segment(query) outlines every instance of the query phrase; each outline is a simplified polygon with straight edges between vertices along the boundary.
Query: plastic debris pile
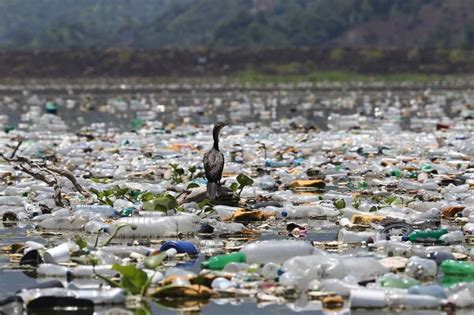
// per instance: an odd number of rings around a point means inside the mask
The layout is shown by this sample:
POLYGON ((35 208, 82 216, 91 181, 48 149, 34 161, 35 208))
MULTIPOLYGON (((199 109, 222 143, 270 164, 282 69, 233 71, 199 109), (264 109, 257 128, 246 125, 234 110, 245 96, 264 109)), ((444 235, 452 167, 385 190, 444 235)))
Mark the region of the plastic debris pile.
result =
MULTIPOLYGON (((37 124, 26 130, 11 130, 0 139, 2 148, 0 214, 2 230, 21 229, 28 239, 21 242, 2 240, 2 253, 10 261, 3 267, 33 273, 39 283, 33 288, 24 288, 0 301, 2 311, 17 307, 30 310, 52 304, 89 308, 100 305, 118 305, 132 309, 140 307, 139 298, 167 301, 166 305, 178 308, 198 309, 210 301, 231 301, 237 299, 251 299, 260 304, 286 304, 292 310, 340 311, 357 308, 454 310, 474 308, 474 149, 472 116, 448 117, 436 110, 443 101, 427 97, 410 103, 413 112, 423 107, 425 115, 411 121, 416 132, 401 127, 404 108, 396 104, 363 104, 368 111, 376 111, 374 116, 332 114, 329 118, 329 131, 314 131, 303 117, 277 121, 269 125, 251 123, 230 126, 223 130, 221 148, 226 160, 224 171, 225 184, 241 198, 236 202, 220 204, 206 199, 202 155, 212 145, 211 126, 167 125, 150 121, 131 132, 115 132, 98 125, 78 133, 67 132, 51 104, 46 115, 35 115, 37 124), (201 301, 191 306, 185 301, 201 301)), ((471 105, 463 103, 459 112, 473 111, 471 105)), ((108 104, 119 110, 123 104, 116 100, 108 104)), ((144 104, 132 103, 138 110, 144 104)))

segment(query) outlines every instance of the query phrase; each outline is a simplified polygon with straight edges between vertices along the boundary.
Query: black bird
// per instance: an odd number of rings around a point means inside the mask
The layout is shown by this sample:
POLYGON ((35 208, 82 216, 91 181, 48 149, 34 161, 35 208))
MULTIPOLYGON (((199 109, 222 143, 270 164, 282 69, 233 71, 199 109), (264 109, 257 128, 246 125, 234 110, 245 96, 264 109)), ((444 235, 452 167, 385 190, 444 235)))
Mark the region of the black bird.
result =
POLYGON ((228 124, 224 123, 215 123, 213 130, 213 141, 214 139, 213 147, 209 151, 204 154, 203 162, 204 166, 205 174, 208 181, 207 188, 207 193, 210 200, 216 200, 219 196, 219 189, 221 186, 221 181, 224 164, 224 158, 223 154, 219 150, 219 134, 222 128, 228 124))

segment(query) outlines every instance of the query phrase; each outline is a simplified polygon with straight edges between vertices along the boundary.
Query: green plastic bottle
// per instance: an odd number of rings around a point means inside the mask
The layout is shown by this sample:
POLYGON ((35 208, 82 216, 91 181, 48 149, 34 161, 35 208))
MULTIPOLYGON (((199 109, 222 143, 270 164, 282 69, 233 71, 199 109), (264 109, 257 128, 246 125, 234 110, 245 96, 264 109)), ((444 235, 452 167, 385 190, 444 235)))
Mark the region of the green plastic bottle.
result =
POLYGON ((422 165, 421 170, 424 172, 430 172, 432 168, 430 164, 426 163, 422 165))
POLYGON ((123 217, 131 217, 133 214, 135 210, 133 207, 128 207, 124 209, 120 212, 120 216, 123 217))
POLYGON ((474 263, 473 263, 466 261, 465 261, 446 260, 442 262, 441 267, 442 270, 445 275, 458 275, 469 276, 467 275, 473 276, 474 274, 474 263))
POLYGON ((360 190, 364 190, 368 188, 368 183, 365 181, 363 180, 358 183, 358 187, 360 190))
POLYGON ((458 283, 467 282, 474 282, 474 263, 466 261, 444 260, 440 267, 444 274, 441 280, 441 284, 446 287, 449 287, 458 283))
POLYGON ((441 278, 441 282, 440 284, 445 287, 449 287, 459 283, 472 282, 474 282, 474 275, 445 275, 441 278))
POLYGON ((400 178, 402 176, 402 172, 399 170, 395 169, 391 171, 390 175, 395 177, 400 178))
POLYGON ((236 253, 233 253, 211 257, 208 261, 204 262, 201 263, 201 267, 203 268, 215 270, 219 270, 223 269, 226 265, 233 262, 242 263, 246 262, 246 256, 244 253, 238 252, 234 252, 236 253))
POLYGON ((406 289, 416 285, 419 285, 420 283, 418 280, 410 278, 385 278, 387 279, 382 279, 380 282, 381 287, 392 288, 397 288, 406 289))
POLYGON ((407 239, 413 242, 422 241, 432 240, 430 241, 438 241, 441 236, 448 233, 448 230, 444 228, 445 229, 429 230, 418 230, 414 231, 408 235, 407 239))

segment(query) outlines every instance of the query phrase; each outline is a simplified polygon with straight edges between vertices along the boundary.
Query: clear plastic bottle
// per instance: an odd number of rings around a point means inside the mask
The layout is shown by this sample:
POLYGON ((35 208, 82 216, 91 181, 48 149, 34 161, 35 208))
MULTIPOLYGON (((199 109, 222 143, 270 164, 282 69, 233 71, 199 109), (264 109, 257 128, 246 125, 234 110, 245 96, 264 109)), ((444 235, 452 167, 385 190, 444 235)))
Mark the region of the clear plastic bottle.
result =
POLYGON ((89 217, 78 215, 72 215, 74 216, 62 217, 50 217, 38 223, 38 227, 45 229, 56 230, 78 230, 82 229, 83 225, 89 221, 89 217))
POLYGON ((443 235, 438 239, 441 241, 445 243, 446 244, 456 244, 463 243, 465 240, 464 233, 461 231, 453 231, 443 235))
POLYGON ((367 242, 370 238, 375 239, 376 233, 374 232, 355 232, 344 229, 339 230, 338 239, 340 242, 347 243, 354 243, 367 242))
POLYGON ((309 255, 313 253, 314 249, 311 244, 303 241, 287 240, 270 240, 268 241, 263 241, 251 243, 244 246, 240 251, 247 256, 247 263, 251 264, 254 263, 264 264, 272 262, 275 263, 282 263, 291 258, 297 256, 309 255))
POLYGON ((437 272, 437 265, 435 261, 428 259, 421 258, 417 256, 412 256, 407 262, 405 269, 405 273, 410 276, 416 279, 423 279, 435 277, 437 272))
POLYGON ((295 287, 301 290, 307 290, 313 280, 330 279, 336 278, 341 279, 349 274, 349 270, 347 270, 341 258, 337 255, 330 255, 319 254, 315 255, 294 257, 288 260, 283 264, 282 269, 284 272, 279 278, 279 283, 284 286, 295 287))
POLYGON ((184 214, 182 215, 159 217, 127 217, 121 218, 114 222, 110 227, 110 233, 114 234, 118 226, 125 224, 129 225, 129 227, 125 227, 120 229, 117 234, 117 238, 156 238, 164 236, 175 236, 179 234, 187 234, 197 232, 199 219, 197 216, 184 214))
POLYGON ((75 212, 88 212, 97 213, 106 217, 114 217, 118 215, 118 214, 117 210, 110 206, 104 205, 76 205, 74 209, 75 212))

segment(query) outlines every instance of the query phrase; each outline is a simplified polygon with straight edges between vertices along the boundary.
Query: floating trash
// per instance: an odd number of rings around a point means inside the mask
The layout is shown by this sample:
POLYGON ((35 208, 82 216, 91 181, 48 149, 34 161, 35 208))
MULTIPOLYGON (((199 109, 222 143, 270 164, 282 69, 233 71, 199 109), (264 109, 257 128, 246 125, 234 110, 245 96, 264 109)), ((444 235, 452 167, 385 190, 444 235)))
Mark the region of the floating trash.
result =
MULTIPOLYGON (((132 98, 116 95, 93 105, 69 95, 67 100, 48 101, 40 95, 25 97, 28 110, 22 114, 21 123, 12 130, 8 116, 2 116, 0 179, 0 217, 1 249, 2 269, 29 274, 39 286, 6 293, 0 301, 0 313, 16 306, 25 311, 47 310, 49 306, 90 310, 99 305, 140 311, 142 304, 130 305, 129 301, 158 301, 167 307, 198 310, 208 303, 237 303, 241 300, 267 304, 286 305, 289 311, 346 311, 357 309, 448 311, 474 307, 474 237, 474 154, 472 117, 465 114, 473 105, 454 93, 450 101, 428 90, 422 95, 360 95, 363 91, 337 97, 326 95, 316 104, 298 101, 296 88, 283 86, 263 98, 262 91, 230 93, 216 97, 180 99, 172 93, 167 96, 148 95, 132 98), (124 117, 126 127, 121 130, 104 122, 84 127, 63 120, 71 110, 124 117), (316 117, 328 115, 327 126, 306 118, 317 111, 316 117), (218 118, 231 120, 225 128, 208 124, 218 118), (224 111, 224 103, 239 111, 231 115, 224 111), (291 115, 285 112, 289 103, 298 103, 291 115), (252 122, 251 116, 259 117, 270 123, 252 122), (203 120, 188 124, 194 114, 203 120), (176 120, 163 120, 172 111, 176 120), (446 116, 449 108, 457 110, 446 116)), ((166 85, 166 89, 192 91, 192 87, 166 85)))

